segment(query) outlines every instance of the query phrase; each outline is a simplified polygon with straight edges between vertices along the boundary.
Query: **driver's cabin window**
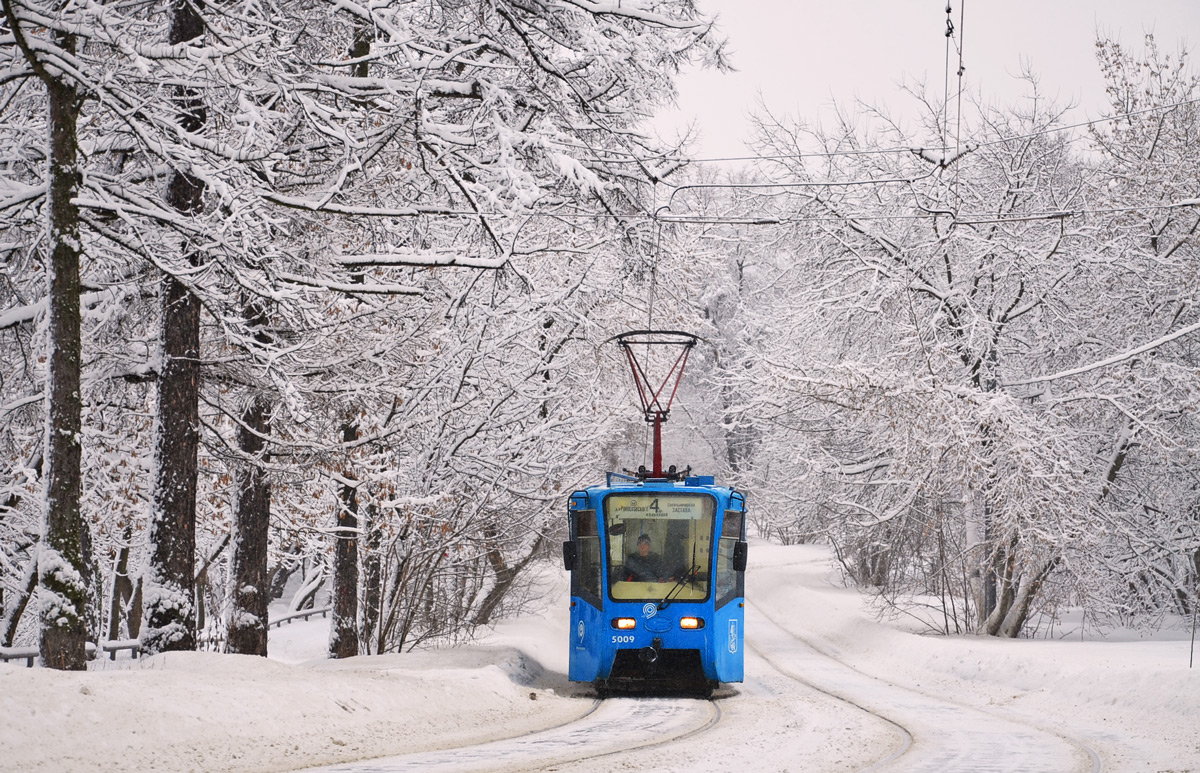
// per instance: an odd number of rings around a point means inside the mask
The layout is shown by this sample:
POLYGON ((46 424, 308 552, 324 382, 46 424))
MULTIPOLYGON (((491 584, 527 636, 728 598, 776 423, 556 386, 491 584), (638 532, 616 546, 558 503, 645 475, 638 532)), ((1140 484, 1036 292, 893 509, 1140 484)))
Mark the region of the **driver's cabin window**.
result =
POLYGON ((608 543, 609 593, 613 600, 663 600, 668 594, 677 601, 696 601, 708 598, 709 593, 715 500, 709 495, 696 493, 638 492, 612 494, 604 501, 604 521, 608 543))

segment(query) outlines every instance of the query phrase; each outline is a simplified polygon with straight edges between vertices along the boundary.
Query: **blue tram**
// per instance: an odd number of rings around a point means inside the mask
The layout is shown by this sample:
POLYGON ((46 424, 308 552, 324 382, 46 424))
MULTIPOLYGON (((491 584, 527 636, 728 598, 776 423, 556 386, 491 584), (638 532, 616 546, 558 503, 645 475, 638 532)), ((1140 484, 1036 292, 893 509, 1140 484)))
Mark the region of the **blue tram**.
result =
POLYGON ((574 492, 569 499, 569 540, 563 544, 564 565, 571 574, 570 680, 593 683, 601 696, 614 692, 682 692, 708 695, 720 684, 743 680, 744 611, 744 576, 747 554, 744 495, 730 488, 715 485, 713 477, 678 475, 671 473, 625 475, 609 472, 606 484, 574 492))

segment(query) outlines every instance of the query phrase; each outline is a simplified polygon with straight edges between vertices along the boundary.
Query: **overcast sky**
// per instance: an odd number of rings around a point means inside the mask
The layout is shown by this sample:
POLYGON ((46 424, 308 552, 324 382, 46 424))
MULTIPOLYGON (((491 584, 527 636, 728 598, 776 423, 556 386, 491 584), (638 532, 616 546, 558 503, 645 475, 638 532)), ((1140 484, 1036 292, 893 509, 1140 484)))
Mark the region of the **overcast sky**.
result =
MULTIPOLYGON (((694 121, 703 136, 694 153, 701 158, 746 154, 740 140, 749 134, 746 118, 759 92, 772 111, 815 121, 834 103, 857 99, 885 105, 902 116, 908 104, 899 95, 898 83, 924 78, 939 95, 944 92, 946 0, 697 0, 703 10, 718 15, 738 71, 724 75, 695 69, 679 80, 679 110, 661 114, 653 124, 666 139, 694 121)), ((1097 115, 1104 105, 1103 83, 1093 56, 1097 30, 1140 52, 1144 33, 1153 31, 1161 49, 1175 52, 1183 43, 1194 47, 1200 39, 1200 0, 951 0, 957 41, 962 45, 966 87, 1001 105, 1019 100, 1024 88, 1015 78, 1024 58, 1040 76, 1044 94, 1079 103, 1078 121, 1097 115)), ((952 48, 954 70, 959 56, 952 48)), ((957 80, 951 71, 951 89, 957 80)))

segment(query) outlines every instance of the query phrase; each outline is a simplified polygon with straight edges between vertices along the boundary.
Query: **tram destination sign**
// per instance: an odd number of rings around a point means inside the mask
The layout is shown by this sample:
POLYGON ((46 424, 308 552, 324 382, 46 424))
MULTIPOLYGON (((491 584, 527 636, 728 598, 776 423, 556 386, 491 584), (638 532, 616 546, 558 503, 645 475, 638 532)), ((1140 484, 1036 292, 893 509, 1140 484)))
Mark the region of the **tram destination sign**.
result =
POLYGON ((607 501, 608 516, 618 519, 652 519, 657 518, 677 520, 697 520, 708 517, 712 509, 712 499, 704 495, 665 495, 654 493, 645 494, 623 494, 609 497, 607 501))

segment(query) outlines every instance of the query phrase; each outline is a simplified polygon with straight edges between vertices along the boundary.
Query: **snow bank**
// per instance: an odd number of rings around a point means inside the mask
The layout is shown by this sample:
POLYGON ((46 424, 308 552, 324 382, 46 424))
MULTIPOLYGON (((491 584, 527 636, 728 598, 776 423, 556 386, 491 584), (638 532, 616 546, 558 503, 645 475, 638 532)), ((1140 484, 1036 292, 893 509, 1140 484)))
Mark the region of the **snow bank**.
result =
MULTIPOLYGON (((168 653, 141 660, 96 661, 85 674, 0 665, 0 769, 18 771, 148 770, 167 771, 277 771, 477 743, 567 723, 589 711, 593 701, 567 681, 567 594, 562 570, 546 566, 527 602, 528 615, 502 622, 476 645, 337 661, 323 660, 329 620, 298 622, 271 631, 271 659, 198 653, 168 653)), ((810 546, 783 547, 754 544, 747 588, 754 607, 802 640, 868 674, 925 694, 1023 720, 1085 740, 1102 753, 1107 771, 1200 770, 1200 668, 1188 669, 1188 641, 1001 640, 970 636, 934 638, 877 621, 858 592, 838 586, 827 550, 810 546)), ((875 728, 855 709, 767 671, 765 660, 748 658, 747 681, 721 700, 726 719, 712 732, 637 760, 638 769, 693 770, 741 743, 754 750, 753 765, 762 770, 851 770, 878 758, 890 742, 886 728, 875 728)), ((727 764, 743 766, 752 758, 734 755, 727 764)), ((611 765, 615 758, 604 757, 588 770, 611 765)))
POLYGON ((904 630, 898 624, 878 622, 863 596, 839 585, 828 550, 813 546, 755 546, 751 549, 756 572, 748 576, 748 593, 777 615, 777 622, 825 651, 874 676, 934 696, 1005 713, 1086 738, 1104 754, 1106 768, 1124 771, 1200 770, 1200 668, 1190 668, 1188 640, 1096 641, 1025 639, 1013 640, 976 636, 931 636, 904 630))
POLYGON ((165 653, 136 662, 132 668, 71 673, 14 667, 0 667, 0 768, 16 771, 131 770, 275 771, 476 742, 558 724, 586 712, 592 701, 560 697, 554 690, 567 685, 514 648, 467 647, 452 650, 290 665, 263 658, 202 653, 165 653))

